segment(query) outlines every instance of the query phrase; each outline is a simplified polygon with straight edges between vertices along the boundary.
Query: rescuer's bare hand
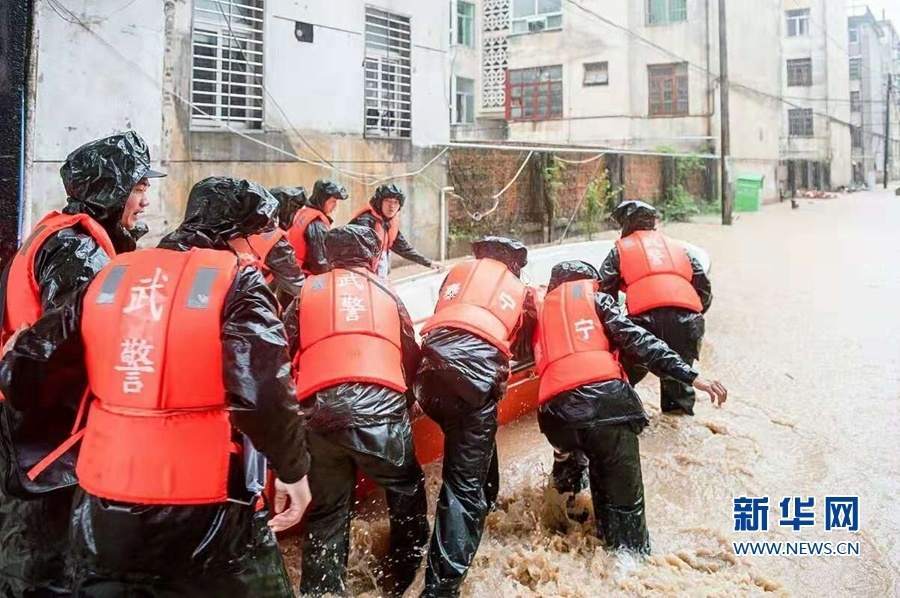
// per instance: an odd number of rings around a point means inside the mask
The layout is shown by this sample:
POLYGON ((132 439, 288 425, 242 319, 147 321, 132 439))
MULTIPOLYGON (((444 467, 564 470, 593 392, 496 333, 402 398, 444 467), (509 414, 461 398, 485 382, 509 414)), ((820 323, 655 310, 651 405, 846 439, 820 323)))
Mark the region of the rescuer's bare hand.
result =
POLYGON ((300 520, 311 501, 311 494, 307 475, 300 480, 290 485, 276 479, 275 486, 276 491, 274 508, 276 515, 268 523, 269 527, 276 532, 283 531, 297 524, 300 520))
POLYGON ((716 407, 720 407, 727 399, 727 390, 722 383, 717 380, 709 380, 698 376, 693 383, 694 388, 707 393, 709 396, 711 401, 716 407))

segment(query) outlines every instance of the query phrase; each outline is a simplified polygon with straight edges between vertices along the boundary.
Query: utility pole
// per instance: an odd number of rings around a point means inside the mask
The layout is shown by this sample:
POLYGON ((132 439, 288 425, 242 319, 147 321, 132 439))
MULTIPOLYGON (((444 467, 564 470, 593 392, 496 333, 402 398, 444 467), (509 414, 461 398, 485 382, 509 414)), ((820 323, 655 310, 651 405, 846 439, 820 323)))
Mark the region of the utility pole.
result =
POLYGON ((890 130, 890 126, 891 106, 892 74, 889 73, 888 76, 885 106, 885 118, 884 141, 884 173, 883 188, 887 190, 888 184, 889 172, 890 130))
POLYGON ((729 104, 728 87, 727 46, 726 23, 725 0, 718 0, 718 22, 719 44, 720 78, 720 189, 720 195, 722 210, 722 225, 732 225, 733 195, 729 193, 728 172, 727 164, 730 148, 729 104))

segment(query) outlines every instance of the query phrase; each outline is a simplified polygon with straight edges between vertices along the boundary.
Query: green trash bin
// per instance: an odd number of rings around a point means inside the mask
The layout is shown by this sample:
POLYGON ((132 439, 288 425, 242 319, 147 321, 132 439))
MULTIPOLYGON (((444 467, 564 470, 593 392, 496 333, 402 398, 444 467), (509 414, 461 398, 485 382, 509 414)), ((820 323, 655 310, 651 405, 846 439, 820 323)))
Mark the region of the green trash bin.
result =
POLYGON ((764 178, 762 175, 750 174, 742 174, 737 177, 735 188, 735 198, 734 209, 739 212, 751 212, 760 210, 761 198, 761 192, 764 178))

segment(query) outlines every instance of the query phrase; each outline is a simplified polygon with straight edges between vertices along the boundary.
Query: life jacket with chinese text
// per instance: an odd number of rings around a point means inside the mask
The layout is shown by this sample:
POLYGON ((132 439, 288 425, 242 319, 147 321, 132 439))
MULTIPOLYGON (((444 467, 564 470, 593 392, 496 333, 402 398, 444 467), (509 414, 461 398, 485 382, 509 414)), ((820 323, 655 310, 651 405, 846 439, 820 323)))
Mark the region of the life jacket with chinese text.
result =
POLYGON ((591 383, 615 379, 624 379, 624 373, 615 353, 612 349, 595 307, 595 296, 598 286, 595 280, 579 280, 561 284, 547 294, 539 309, 538 324, 534 339, 534 353, 539 378, 539 403, 542 404, 563 392, 591 383))
POLYGON ((85 214, 64 214, 53 210, 42 218, 11 260, 4 290, 5 300, 0 347, 4 346, 7 338, 17 330, 25 326, 30 326, 39 319, 42 314, 41 290, 35 272, 35 258, 46 241, 53 235, 66 228, 77 227, 88 233, 102 250, 111 258, 115 256, 115 250, 112 242, 104 228, 96 221, 85 214))
POLYGON ((250 264, 260 270, 269 284, 273 281, 274 276, 267 266, 266 261, 270 252, 277 242, 287 234, 280 227, 273 230, 247 237, 237 237, 228 242, 230 247, 234 250, 242 264, 250 264))
POLYGON ((227 501, 230 456, 234 449, 222 373, 221 317, 225 300, 238 270, 238 260, 230 252, 206 249, 183 252, 161 249, 150 249, 125 254, 114 259, 89 286, 84 299, 81 325, 90 393, 94 398, 89 409, 82 445, 76 467, 80 485, 90 494, 106 499, 142 504, 209 504, 227 501))
POLYGON ((311 271, 306 265, 306 259, 308 251, 306 235, 306 230, 312 222, 318 220, 324 224, 326 228, 330 228, 331 222, 327 216, 319 210, 309 206, 303 206, 296 214, 294 218, 293 223, 287 233, 287 237, 294 249, 296 256, 297 262, 304 274, 310 275, 311 271))
POLYGON ((690 260, 685 249, 655 230, 649 231, 643 230, 634 232, 616 241, 620 259, 620 271, 624 282, 623 291, 626 295, 626 303, 629 314, 637 315, 658 307, 676 307, 702 313, 702 304, 698 294, 691 284, 693 272, 690 260))
POLYGON ((357 211, 350 220, 351 224, 355 222, 357 218, 366 213, 371 213, 375 222, 374 230, 380 242, 380 250, 379 254, 376 258, 376 262, 383 254, 391 249, 399 233, 399 225, 396 214, 392 219, 388 220, 388 227, 386 231, 383 222, 384 217, 370 205, 366 205, 357 211))
POLYGON ((437 328, 455 328, 467 331, 490 343, 511 358, 511 343, 521 322, 527 287, 501 262, 486 258, 466 261, 455 265, 450 271, 441 288, 434 315, 426 322, 421 331, 423 335, 437 328))
POLYGON ((338 268, 331 271, 308 278, 301 291, 299 304, 300 346, 295 360, 297 396, 302 400, 320 390, 346 382, 361 382, 377 384, 404 393, 407 388, 402 366, 401 323, 397 297, 381 281, 377 281, 367 272, 338 268))

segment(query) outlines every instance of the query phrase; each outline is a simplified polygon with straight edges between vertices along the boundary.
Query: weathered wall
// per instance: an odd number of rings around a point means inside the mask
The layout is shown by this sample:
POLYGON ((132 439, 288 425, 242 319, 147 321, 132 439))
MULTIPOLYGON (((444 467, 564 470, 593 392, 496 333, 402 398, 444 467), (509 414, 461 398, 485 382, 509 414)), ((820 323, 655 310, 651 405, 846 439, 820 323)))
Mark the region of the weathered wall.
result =
MULTIPOLYGON (((264 65, 267 94, 262 130, 247 131, 248 140, 225 130, 199 130, 190 125, 190 110, 184 99, 190 98, 192 2, 186 0, 140 1, 124 7, 115 0, 96 0, 77 13, 93 32, 65 21, 46 6, 39 10, 37 27, 42 36, 35 55, 38 76, 31 92, 36 104, 30 211, 32 219, 65 201, 57 171, 68 152, 86 141, 129 128, 137 130, 148 142, 152 156, 170 176, 154 183, 147 218, 152 230, 145 243, 151 243, 179 222, 191 185, 209 175, 225 175, 253 179, 265 185, 302 185, 310 189, 317 178, 334 178, 349 188, 351 200, 341 204, 335 221, 342 223, 371 196, 374 186, 363 184, 360 173, 383 177, 416 170, 432 158, 449 139, 449 71, 446 59, 449 11, 445 3, 408 0, 381 0, 376 6, 412 17, 412 138, 408 140, 367 139, 363 135, 363 60, 364 4, 353 0, 300 4, 286 0, 266 1, 264 65), (294 35, 294 20, 314 23, 316 35, 312 44, 298 42, 294 35), (340 171, 298 161, 293 155, 318 163, 319 159, 301 136, 340 171)), ((446 184, 446 164, 441 158, 420 177, 395 180, 410 196, 401 216, 403 233, 427 255, 439 253, 439 189, 446 184)))

